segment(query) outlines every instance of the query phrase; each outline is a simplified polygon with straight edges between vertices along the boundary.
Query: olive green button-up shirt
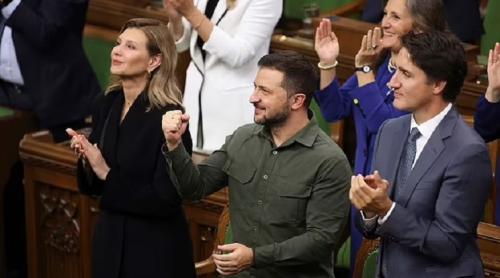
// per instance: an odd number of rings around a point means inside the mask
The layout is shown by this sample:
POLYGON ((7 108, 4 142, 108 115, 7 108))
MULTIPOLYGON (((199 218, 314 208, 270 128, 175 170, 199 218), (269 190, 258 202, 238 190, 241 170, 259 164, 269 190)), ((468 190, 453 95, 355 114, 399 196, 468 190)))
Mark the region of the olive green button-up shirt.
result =
POLYGON ((230 219, 233 241, 251 247, 254 251, 254 266, 236 276, 239 277, 334 277, 332 261, 333 250, 348 219, 349 207, 348 190, 352 172, 344 153, 319 127, 313 117, 306 127, 279 147, 275 145, 268 129, 260 125, 250 124, 239 128, 232 135, 227 137, 225 144, 198 166, 193 165, 188 154, 181 145, 173 151, 165 153, 171 177, 177 185, 180 194, 185 198, 200 199, 229 185, 230 219))

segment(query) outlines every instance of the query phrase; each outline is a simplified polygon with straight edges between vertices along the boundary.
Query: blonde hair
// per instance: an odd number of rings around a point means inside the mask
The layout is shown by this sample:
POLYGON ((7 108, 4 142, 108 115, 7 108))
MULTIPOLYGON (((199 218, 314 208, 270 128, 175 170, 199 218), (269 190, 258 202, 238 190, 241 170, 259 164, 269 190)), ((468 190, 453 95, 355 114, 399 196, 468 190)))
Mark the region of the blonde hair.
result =
POLYGON ((236 0, 227 0, 226 5, 228 8, 229 9, 233 9, 236 5, 236 0))
MULTIPOLYGON (((160 65, 150 73, 150 77, 146 87, 149 103, 152 107, 161 108, 169 104, 179 105, 182 106, 182 94, 177 85, 175 70, 177 62, 177 54, 174 41, 166 25, 159 20, 147 18, 135 18, 127 21, 121 29, 120 34, 129 28, 135 28, 143 31, 147 39, 147 44, 146 46, 150 56, 160 55, 162 61, 160 65)), ((119 76, 113 75, 109 85, 105 92, 106 93, 117 90, 122 89, 122 82, 119 76)))

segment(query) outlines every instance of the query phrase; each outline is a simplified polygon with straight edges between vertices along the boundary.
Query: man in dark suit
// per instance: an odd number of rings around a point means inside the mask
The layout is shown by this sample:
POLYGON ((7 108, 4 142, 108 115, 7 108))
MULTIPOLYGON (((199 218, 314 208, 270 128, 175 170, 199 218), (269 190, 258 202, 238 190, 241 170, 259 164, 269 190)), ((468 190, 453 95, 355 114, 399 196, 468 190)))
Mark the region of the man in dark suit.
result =
POLYGON ((380 277, 474 277, 484 277, 483 269, 476 241, 476 232, 491 185, 491 168, 487 149, 483 141, 461 118, 452 104, 460 91, 467 69, 464 51, 458 39, 449 33, 437 32, 428 32, 417 34, 409 34, 402 39, 402 47, 396 60, 397 71, 389 84, 395 91, 394 106, 412 113, 386 122, 380 128, 375 147, 373 174, 365 177, 357 176, 352 178, 350 194, 351 201, 360 211, 358 221, 361 232, 368 238, 380 237, 381 244, 377 272, 380 277))
MULTIPOLYGON (((488 61, 488 87, 484 97, 481 97, 478 103, 474 119, 474 127, 479 134, 488 142, 500 138, 500 44, 496 43, 494 50, 490 50, 488 61)), ((500 187, 500 156, 497 157, 496 170, 496 185, 500 187)), ((500 205, 496 205, 495 220, 497 225, 500 225, 500 205)), ((500 191, 497 187, 497 201, 500 200, 500 191)))
MULTIPOLYGON (((82 35, 89 0, 0 0, 0 105, 19 110, 32 111, 36 117, 35 123, 29 123, 31 129, 48 128, 57 142, 67 138, 64 128, 69 127, 77 128, 83 126, 84 118, 89 114, 91 101, 100 91, 100 87, 83 50, 82 43, 82 35)), ((0 228, 5 227, 5 234, 7 277, 24 277, 26 260, 25 249, 24 198, 22 186, 23 172, 22 164, 18 161, 12 168, 10 176, 3 195, 5 210, 5 224, 0 222, 0 228)), ((13 146, 0 145, 0 154, 7 148, 17 148, 17 144, 13 146)), ((0 130, 2 136, 12 131, 0 130)), ((8 135, 19 137, 23 135, 12 133, 8 135)), ((21 130, 28 133, 30 130, 21 130)))
POLYGON ((45 128, 62 130, 65 135, 64 127, 80 122, 89 114, 90 104, 96 94, 100 92, 100 87, 83 50, 82 43, 82 35, 85 22, 88 0, 1 0, 0 34, 0 105, 23 110, 29 110, 34 112, 41 128, 45 128))

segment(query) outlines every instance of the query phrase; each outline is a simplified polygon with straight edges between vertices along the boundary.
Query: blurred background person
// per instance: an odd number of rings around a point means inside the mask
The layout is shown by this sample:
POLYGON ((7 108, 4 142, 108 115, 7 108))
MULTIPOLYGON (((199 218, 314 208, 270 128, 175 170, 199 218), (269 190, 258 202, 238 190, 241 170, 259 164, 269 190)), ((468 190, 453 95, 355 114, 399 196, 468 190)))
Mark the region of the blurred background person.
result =
MULTIPOLYGON (((329 121, 336 121, 352 116, 354 120, 356 131, 356 149, 354 167, 355 174, 368 175, 371 171, 371 164, 375 139, 380 125, 387 119, 400 116, 406 113, 397 109, 393 106, 394 95, 392 90, 387 85, 395 71, 392 60, 398 53, 401 48, 401 37, 409 32, 424 32, 430 30, 444 30, 446 25, 442 1, 438 0, 389 0, 385 8, 381 26, 369 31, 363 38, 360 49, 355 57, 356 73, 341 86, 337 79, 336 72, 337 58, 339 54, 339 42, 332 30, 330 20, 323 19, 317 29, 315 39, 315 49, 320 61, 318 66, 321 70, 320 91, 315 93, 315 98, 319 105, 324 118, 329 121)), ((351 220, 351 266, 354 266, 354 260, 362 239, 361 235, 355 228, 351 220)), ((350 215, 354 216, 358 212, 353 210, 350 215)))
MULTIPOLYGON (((173 277, 195 277, 191 240, 180 198, 166 171, 167 165, 162 156, 161 148, 165 141, 160 127, 162 116, 166 111, 183 109, 181 105, 181 93, 176 84, 175 71, 177 56, 173 39, 166 25, 156 19, 130 19, 123 27, 111 54, 111 71, 113 82, 99 99, 93 117, 93 128, 88 140, 70 128, 67 133, 72 136, 71 145, 80 156, 77 174, 80 191, 85 194, 100 196, 100 214, 94 231, 92 264, 94 278, 127 277, 173 277)), ((192 146, 190 136, 187 132, 182 139, 189 152, 192 146)))
POLYGON ((0 105, 21 110, 33 111, 37 118, 40 128, 50 128, 57 142, 66 139, 64 129, 68 126, 82 126, 84 118, 90 114, 90 105, 93 99, 101 89, 83 50, 82 43, 82 35, 85 22, 88 0, 12 0, 4 0, 0 21, 1 46, 0 51, 0 105))
POLYGON ((163 0, 170 20, 169 27, 174 34, 178 53, 190 49, 191 62, 187 70, 183 102, 187 111, 191 116, 190 130, 195 142, 195 150, 205 152, 211 152, 221 147, 224 142, 226 136, 232 133, 239 126, 253 121, 253 107, 247 102, 253 90, 253 80, 257 71, 257 62, 264 55, 268 53, 272 32, 282 13, 282 1, 270 0, 204 0, 196 1, 196 5, 190 0, 163 0))
POLYGON ((23 178, 23 166, 16 156, 6 155, 8 149, 18 149, 18 142, 24 134, 42 128, 50 130, 56 142, 62 141, 68 138, 63 130, 69 126, 77 128, 84 126, 84 118, 90 114, 91 102, 101 89, 82 47, 82 36, 88 4, 88 0, 0 0, 0 106, 18 110, 34 112, 22 114, 22 124, 7 130, 0 130, 1 134, 16 144, 0 146, 1 157, 9 162, 9 178, 5 181, 5 189, 3 193, 5 222, 0 224, 0 229, 5 228, 5 244, 7 277, 26 277, 26 247, 23 178))
MULTIPOLYGON (((446 20, 449 28, 461 41, 474 44, 479 44, 481 37, 484 33, 484 31, 480 8, 481 0, 442 0, 444 4, 445 10, 446 20)), ((367 0, 364 6, 361 19, 368 22, 377 23, 381 21, 383 17, 384 0, 367 0)))

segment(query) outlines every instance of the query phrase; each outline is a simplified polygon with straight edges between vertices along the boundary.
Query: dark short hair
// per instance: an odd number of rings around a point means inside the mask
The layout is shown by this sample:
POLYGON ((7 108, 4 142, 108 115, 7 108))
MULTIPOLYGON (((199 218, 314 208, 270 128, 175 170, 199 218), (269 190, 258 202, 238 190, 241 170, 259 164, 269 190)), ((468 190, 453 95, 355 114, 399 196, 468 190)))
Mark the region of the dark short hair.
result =
POLYGON ((317 88, 319 83, 319 73, 317 68, 303 55, 293 51, 280 51, 263 56, 259 61, 258 64, 261 68, 267 68, 276 70, 282 72, 284 76, 281 86, 285 89, 290 96, 299 93, 305 94, 306 98, 305 103, 308 107, 311 101, 314 92, 317 88))
POLYGON ((407 50, 413 63, 424 72, 430 81, 446 81, 446 85, 443 90, 443 98, 450 102, 454 102, 461 90, 467 71, 467 65, 465 53, 463 46, 458 38, 450 32, 432 31, 415 34, 411 32, 402 38, 402 47, 407 50))

